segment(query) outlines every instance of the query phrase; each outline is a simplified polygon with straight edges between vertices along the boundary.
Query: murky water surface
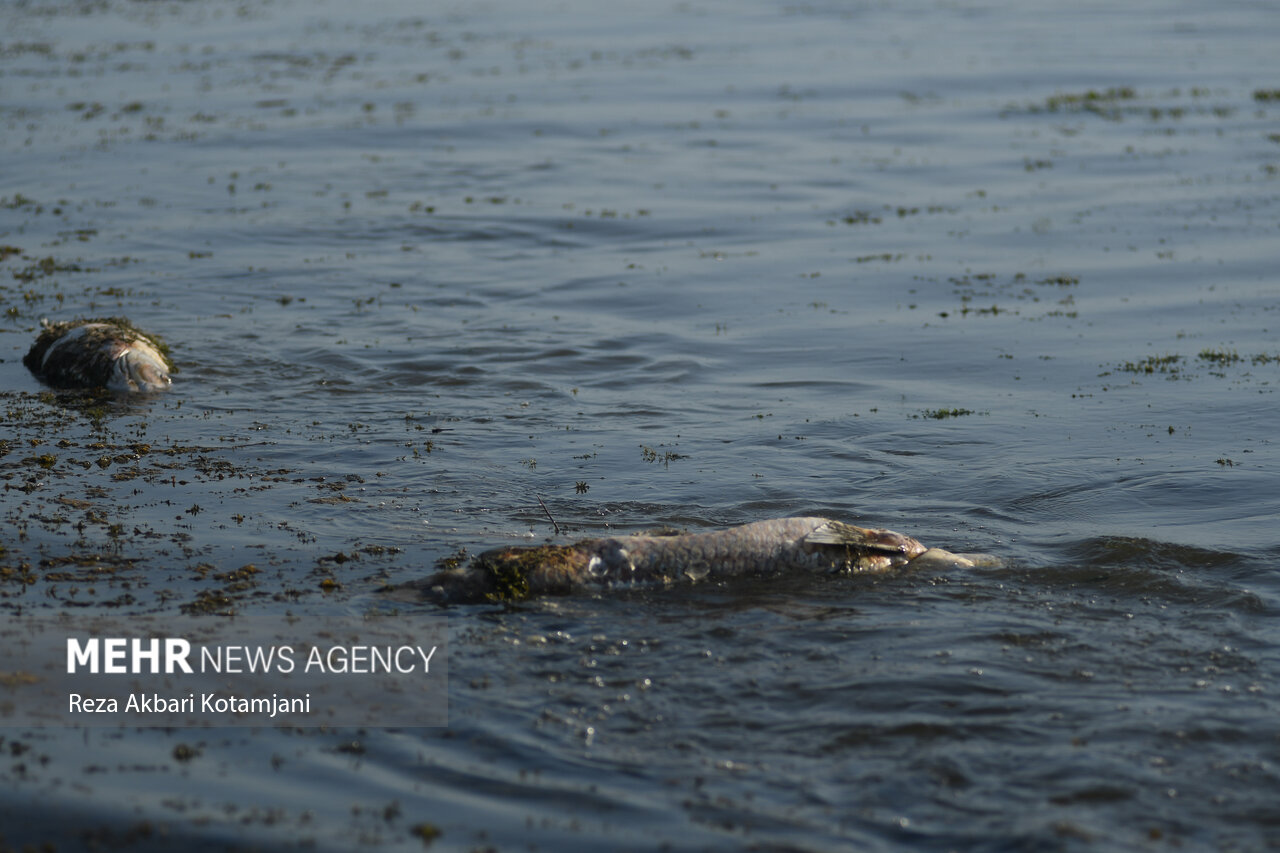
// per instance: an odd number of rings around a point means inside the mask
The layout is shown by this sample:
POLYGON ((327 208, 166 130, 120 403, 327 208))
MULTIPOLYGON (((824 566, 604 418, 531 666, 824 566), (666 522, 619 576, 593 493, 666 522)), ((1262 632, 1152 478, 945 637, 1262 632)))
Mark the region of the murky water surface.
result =
POLYGON ((448 730, 6 730, 0 832, 7 843, 351 848, 601 850, 647 847, 814 850, 1260 849, 1280 844, 1280 600, 1274 393, 1280 385, 1280 72, 1273 12, 1250 3, 1023 4, 702 2, 601 7, 596 3, 30 2, 0 8, 0 386, 3 392, 0 600, 10 613, 195 614, 232 637, 243 619, 351 619, 384 606, 382 586, 419 577, 450 553, 552 536, 552 515, 566 538, 663 526, 703 529, 788 514, 822 514, 905 531, 932 545, 1000 554, 1006 567, 884 577, 792 577, 451 611, 448 730), (40 319, 115 314, 167 337, 181 369, 171 394, 129 402, 46 390, 20 364, 40 319))

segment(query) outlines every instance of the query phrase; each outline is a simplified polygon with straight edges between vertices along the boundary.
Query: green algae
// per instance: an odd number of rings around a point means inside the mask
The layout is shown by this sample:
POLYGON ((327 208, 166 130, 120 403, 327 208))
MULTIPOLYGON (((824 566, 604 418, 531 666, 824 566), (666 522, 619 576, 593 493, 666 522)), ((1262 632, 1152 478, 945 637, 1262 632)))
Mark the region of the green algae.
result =
POLYGON ((535 586, 534 573, 541 575, 536 583, 540 592, 554 592, 569 586, 567 573, 581 563, 581 552, 575 545, 544 545, 528 547, 512 547, 484 553, 476 557, 470 569, 483 573, 487 584, 482 597, 489 602, 505 602, 522 600, 529 597, 535 586))
POLYGON ((974 410, 963 408, 938 408, 940 409, 925 410, 919 415, 913 415, 912 418, 924 418, 929 419, 942 420, 970 415, 977 414, 974 410))
POLYGON ((1127 361, 1119 365, 1117 369, 1126 372, 1140 374, 1172 374, 1176 375, 1179 371, 1179 363, 1183 361, 1182 356, 1175 354, 1167 354, 1159 356, 1147 356, 1135 362, 1127 361))

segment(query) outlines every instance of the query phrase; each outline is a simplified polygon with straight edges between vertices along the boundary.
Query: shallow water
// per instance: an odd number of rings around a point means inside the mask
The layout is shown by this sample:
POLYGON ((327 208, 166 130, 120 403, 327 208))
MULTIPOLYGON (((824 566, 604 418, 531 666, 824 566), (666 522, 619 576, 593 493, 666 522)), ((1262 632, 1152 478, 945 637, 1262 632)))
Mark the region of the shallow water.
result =
POLYGON ((1272 425, 1279 386, 1280 76, 1269 11, 1252 4, 1070 4, 698 3, 601 11, 589 4, 276 3, 23 3, 0 10, 0 199, 0 385, 3 396, 0 598, 11 613, 195 614, 229 636, 258 619, 354 620, 389 607, 381 587, 416 578, 454 552, 553 536, 552 516, 566 538, 663 526, 702 529, 783 515, 820 514, 898 529, 932 546, 997 553, 1005 567, 879 577, 793 577, 450 610, 448 729, 230 730, 6 729, 0 833, 8 843, 377 848, 440 849, 756 848, 797 850, 1258 849, 1280 844, 1276 513, 1280 492, 1272 425), (20 363, 41 317, 120 314, 166 337, 181 368, 171 394, 139 401, 47 393, 20 363))

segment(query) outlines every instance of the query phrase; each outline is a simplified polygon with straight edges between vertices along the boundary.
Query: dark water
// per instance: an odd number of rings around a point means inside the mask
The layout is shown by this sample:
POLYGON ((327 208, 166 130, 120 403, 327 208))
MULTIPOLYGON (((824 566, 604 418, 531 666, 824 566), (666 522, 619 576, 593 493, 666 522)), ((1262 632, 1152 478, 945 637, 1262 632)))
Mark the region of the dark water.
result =
POLYGON ((789 514, 823 514, 897 529, 944 548, 998 553, 1005 567, 875 578, 797 577, 451 611, 449 729, 277 730, 5 730, 0 832, 6 844, 423 849, 720 849, 825 850, 1265 849, 1280 846, 1280 771, 1276 391, 1280 384, 1280 69, 1272 10, 1257 4, 678 3, 673 5, 201 2, 8 3, 0 7, 0 280, 3 401, 0 596, 10 613, 201 614, 230 636, 251 619, 347 620, 384 607, 381 586, 418 577, 454 551, 550 537, 552 515, 568 537, 665 525, 699 529, 789 514), (170 395, 138 402, 46 393, 20 364, 41 317, 122 314, 168 338, 182 370, 170 395))

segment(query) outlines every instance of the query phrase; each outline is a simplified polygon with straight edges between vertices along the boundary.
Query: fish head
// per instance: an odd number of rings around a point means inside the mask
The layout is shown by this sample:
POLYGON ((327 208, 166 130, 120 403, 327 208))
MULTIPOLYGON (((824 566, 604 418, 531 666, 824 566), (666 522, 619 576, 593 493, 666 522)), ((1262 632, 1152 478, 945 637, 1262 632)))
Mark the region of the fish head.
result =
POLYGON ((168 368, 162 356, 151 347, 141 342, 136 342, 126 347, 114 361, 111 378, 107 385, 114 390, 151 393, 168 389, 171 384, 168 368))
POLYGON ((887 529, 867 529, 862 529, 863 537, 860 547, 873 554, 891 557, 900 557, 904 560, 910 560, 924 553, 927 549, 919 542, 913 538, 887 529))
POLYGON ((888 529, 862 527, 829 519, 813 519, 819 524, 802 538, 803 543, 807 548, 825 550, 831 548, 839 548, 850 554, 869 557, 880 556, 909 560, 924 552, 926 548, 915 539, 888 529))
POLYGON ((824 553, 838 564, 859 571, 875 572, 886 571, 904 564, 926 551, 925 547, 915 539, 888 529, 866 528, 830 519, 815 519, 819 525, 803 537, 802 544, 806 551, 824 553))
POLYGON ((860 572, 883 572, 892 570, 911 563, 922 554, 926 553, 927 549, 915 539, 890 530, 880 529, 863 529, 863 539, 856 548, 852 548, 848 566, 860 572))

